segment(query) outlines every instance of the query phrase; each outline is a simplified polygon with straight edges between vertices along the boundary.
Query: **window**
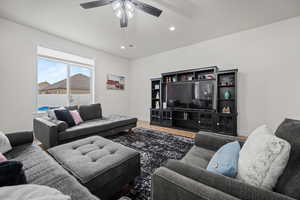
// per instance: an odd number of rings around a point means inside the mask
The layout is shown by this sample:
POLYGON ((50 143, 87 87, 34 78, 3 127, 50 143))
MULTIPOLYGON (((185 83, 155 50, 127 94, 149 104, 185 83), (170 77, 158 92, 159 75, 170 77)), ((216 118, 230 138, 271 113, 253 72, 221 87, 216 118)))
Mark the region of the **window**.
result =
POLYGON ((88 104, 93 103, 93 99, 94 93, 93 88, 93 67, 89 65, 94 63, 92 62, 85 62, 90 60, 76 56, 69 54, 63 53, 59 54, 59 52, 53 50, 45 51, 46 48, 42 48, 44 51, 38 51, 39 54, 37 62, 37 81, 38 87, 37 104, 37 108, 39 111, 48 110, 49 108, 72 105, 88 104), (63 60, 63 58, 67 58, 70 60, 63 60), (53 58, 53 55, 58 56, 53 58), (57 54, 53 54, 54 51, 57 54), (84 64, 80 62, 84 61, 84 64))

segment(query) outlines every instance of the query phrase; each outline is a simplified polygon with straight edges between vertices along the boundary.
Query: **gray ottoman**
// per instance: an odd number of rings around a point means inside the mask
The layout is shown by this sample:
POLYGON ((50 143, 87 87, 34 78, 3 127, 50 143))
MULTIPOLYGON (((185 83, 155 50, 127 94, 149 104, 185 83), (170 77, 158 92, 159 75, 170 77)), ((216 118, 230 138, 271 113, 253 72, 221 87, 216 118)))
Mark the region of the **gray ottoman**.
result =
POLYGON ((75 177, 94 194, 103 200, 112 197, 116 192, 120 191, 121 187, 126 184, 134 181, 135 177, 140 176, 140 156, 138 152, 134 150, 99 136, 94 136, 48 149, 48 151, 59 163, 75 177))

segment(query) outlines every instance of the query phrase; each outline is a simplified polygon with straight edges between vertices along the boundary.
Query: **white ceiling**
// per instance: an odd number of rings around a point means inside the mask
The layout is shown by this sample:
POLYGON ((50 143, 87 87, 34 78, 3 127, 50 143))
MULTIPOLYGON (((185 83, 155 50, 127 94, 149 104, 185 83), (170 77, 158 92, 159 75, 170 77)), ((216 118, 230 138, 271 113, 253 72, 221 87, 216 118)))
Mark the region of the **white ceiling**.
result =
POLYGON ((103 7, 87 10, 82 9, 79 4, 90 0, 0 0, 0 16, 79 43, 117 55, 128 58, 136 58, 150 55, 199 42, 232 33, 272 23, 281 20, 293 17, 300 15, 300 0, 140 0, 157 7, 164 11, 160 18, 156 18, 137 10, 133 19, 129 21, 129 28, 125 31, 120 28, 119 21, 115 16, 110 5, 103 7), (132 44, 135 46, 122 51, 119 46, 132 44), (168 29, 173 24, 177 29, 171 33, 168 29))

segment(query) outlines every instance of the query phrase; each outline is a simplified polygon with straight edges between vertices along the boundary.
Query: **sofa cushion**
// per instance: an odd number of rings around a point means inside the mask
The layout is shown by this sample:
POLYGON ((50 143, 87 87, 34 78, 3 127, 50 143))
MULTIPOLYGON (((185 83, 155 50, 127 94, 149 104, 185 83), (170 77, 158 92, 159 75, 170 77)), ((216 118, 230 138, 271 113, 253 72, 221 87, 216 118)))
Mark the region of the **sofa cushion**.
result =
POLYGON ((189 165, 192 165, 196 167, 206 168, 209 162, 215 153, 214 151, 208 150, 200 147, 194 146, 193 146, 189 152, 185 155, 181 161, 189 165))
POLYGON ((287 165, 286 168, 281 176, 278 181, 275 190, 278 192, 287 195, 296 199, 300 199, 300 192, 299 188, 300 176, 300 121, 296 120, 289 119, 285 119, 278 128, 275 133, 275 135, 287 141, 291 144, 291 148, 290 157, 287 165))
POLYGON ((46 186, 30 184, 25 184, 27 185, 10 186, 4 187, 0 187, 0 196, 1 200, 71 200, 71 196, 64 195, 59 191, 53 188, 46 186))
POLYGON ((93 104, 89 105, 82 105, 79 107, 79 111, 80 115, 84 121, 92 120, 97 119, 101 119, 102 117, 102 111, 101 104, 93 104))
POLYGON ((112 142, 112 141, 99 136, 93 136, 87 138, 48 149, 48 151, 62 166, 70 172, 78 179, 84 184, 88 184, 91 181, 100 180, 96 182, 98 188, 114 180, 118 177, 125 173, 130 173, 131 168, 139 167, 139 153, 134 150, 117 143, 112 142))
POLYGON ((7 158, 22 162, 27 181, 30 184, 45 185, 56 189, 62 192, 63 194, 71 196, 73 200, 100 200, 93 195, 73 177, 65 170, 51 157, 39 147, 34 145, 24 145, 16 147, 11 151, 6 154, 7 158))
POLYGON ((72 127, 63 132, 59 133, 59 140, 66 140, 70 139, 87 135, 96 134, 101 132, 106 131, 119 127, 125 126, 136 123, 138 119, 126 116, 116 115, 111 115, 108 117, 104 117, 101 119, 92 120, 84 122, 78 125, 79 126, 72 127))

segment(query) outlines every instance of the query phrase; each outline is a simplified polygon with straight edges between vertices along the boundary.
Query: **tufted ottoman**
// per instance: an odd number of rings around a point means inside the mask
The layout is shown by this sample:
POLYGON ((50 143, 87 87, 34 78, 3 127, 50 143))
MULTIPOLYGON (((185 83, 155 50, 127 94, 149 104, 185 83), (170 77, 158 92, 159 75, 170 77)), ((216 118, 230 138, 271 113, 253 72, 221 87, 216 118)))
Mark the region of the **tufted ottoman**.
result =
POLYGON ((117 192, 119 192, 122 186, 131 182, 138 176, 140 175, 140 156, 138 152, 134 150, 99 136, 94 136, 48 149, 48 151, 59 163, 75 177, 94 194, 101 198, 103 200, 108 199, 113 196, 117 192))

